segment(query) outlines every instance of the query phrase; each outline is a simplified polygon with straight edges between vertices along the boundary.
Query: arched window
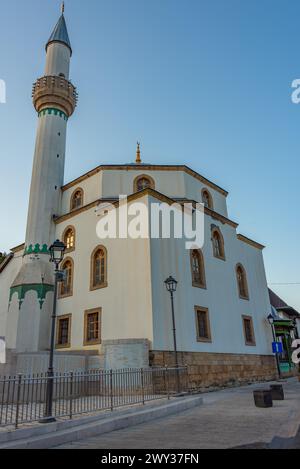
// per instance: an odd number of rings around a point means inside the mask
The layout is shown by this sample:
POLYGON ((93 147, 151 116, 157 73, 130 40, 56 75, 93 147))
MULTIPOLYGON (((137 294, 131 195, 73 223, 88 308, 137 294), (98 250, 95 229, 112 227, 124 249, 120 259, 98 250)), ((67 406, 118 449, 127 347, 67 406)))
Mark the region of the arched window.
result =
POLYGON ((83 204, 83 190, 81 189, 76 189, 71 198, 71 211, 80 208, 83 204))
POLYGON ((244 268, 240 263, 236 267, 236 271, 237 281, 239 293, 240 298, 245 299, 249 299, 249 294, 248 290, 247 277, 246 272, 244 268))
POLYGON ((223 237, 219 228, 215 227, 212 231, 212 239, 213 249, 213 253, 215 257, 220 259, 225 260, 225 254, 224 241, 223 237))
POLYGON ((63 235, 63 241, 66 247, 66 251, 70 251, 75 249, 75 228, 72 226, 70 226, 66 228, 63 235))
POLYGON ((203 254, 201 250, 191 250, 190 254, 191 258, 191 262, 192 282, 193 286, 202 288, 206 288, 206 280, 204 262, 203 254))
POLYGON ((91 258, 91 283, 90 287, 92 291, 93 290, 107 287, 107 252, 105 247, 99 246, 93 251, 91 258))
POLYGON ((205 207, 206 207, 213 210, 213 201, 212 197, 210 193, 207 189, 203 189, 202 194, 202 201, 205 207))
POLYGON ((134 182, 134 192, 136 192, 149 188, 155 189, 155 185, 154 181, 150 176, 146 175, 142 175, 137 177, 134 182))
POLYGON ((64 278, 62 282, 60 282, 60 287, 59 296, 62 297, 72 296, 73 292, 73 284, 74 268, 73 261, 71 258, 67 258, 64 262, 62 266, 62 270, 64 273, 64 278))

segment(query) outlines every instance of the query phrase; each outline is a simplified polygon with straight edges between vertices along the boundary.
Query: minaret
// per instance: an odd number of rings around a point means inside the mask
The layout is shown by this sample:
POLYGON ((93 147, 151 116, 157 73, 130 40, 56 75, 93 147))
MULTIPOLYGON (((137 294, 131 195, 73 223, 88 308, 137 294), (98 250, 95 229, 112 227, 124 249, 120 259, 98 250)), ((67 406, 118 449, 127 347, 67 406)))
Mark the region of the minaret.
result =
POLYGON ((33 86, 33 103, 38 115, 38 123, 31 184, 24 255, 21 269, 11 287, 9 316, 18 329, 15 347, 17 351, 35 351, 48 349, 49 343, 49 327, 50 321, 53 284, 53 267, 49 262, 49 247, 55 239, 55 229, 54 218, 60 213, 61 199, 61 190, 64 180, 64 174, 67 124, 76 107, 77 99, 76 89, 69 80, 69 72, 72 50, 65 20, 63 3, 61 15, 46 45, 46 64, 44 77, 38 79, 33 86))
POLYGON ((38 243, 41 252, 47 251, 55 236, 54 227, 52 218, 59 213, 62 186, 64 181, 64 173, 67 123, 69 118, 73 113, 76 105, 77 95, 74 87, 69 80, 69 68, 72 51, 63 11, 46 46, 46 61, 45 76, 37 80, 33 87, 33 103, 39 117, 32 177, 26 237, 26 253, 30 254, 32 250, 38 251, 38 243))

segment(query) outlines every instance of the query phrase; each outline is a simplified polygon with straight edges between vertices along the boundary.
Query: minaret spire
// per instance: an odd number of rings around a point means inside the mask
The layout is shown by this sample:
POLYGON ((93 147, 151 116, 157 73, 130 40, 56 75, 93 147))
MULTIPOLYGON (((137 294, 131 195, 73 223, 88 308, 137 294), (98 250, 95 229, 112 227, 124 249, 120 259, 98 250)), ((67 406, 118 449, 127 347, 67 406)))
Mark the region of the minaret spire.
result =
POLYGON ((67 27, 64 14, 65 8, 65 6, 64 1, 61 6, 61 15, 46 45, 46 50, 47 50, 50 44, 56 43, 60 43, 66 46, 70 49, 72 55, 72 49, 67 29, 67 27))
POLYGON ((136 159, 136 164, 141 164, 142 162, 141 157, 140 144, 141 143, 137 142, 137 146, 136 159))

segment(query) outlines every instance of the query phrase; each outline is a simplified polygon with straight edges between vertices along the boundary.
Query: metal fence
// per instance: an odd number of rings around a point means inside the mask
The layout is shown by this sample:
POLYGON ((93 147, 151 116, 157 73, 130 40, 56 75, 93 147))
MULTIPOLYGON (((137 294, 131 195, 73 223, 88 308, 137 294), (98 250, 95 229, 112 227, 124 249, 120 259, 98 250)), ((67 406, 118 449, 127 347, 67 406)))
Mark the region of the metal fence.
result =
POLYGON ((106 410, 112 410, 121 407, 145 403, 154 400, 166 398, 170 399, 172 395, 188 391, 188 376, 186 367, 173 368, 126 369, 120 370, 94 370, 87 372, 73 372, 61 374, 55 374, 53 378, 49 378, 46 373, 27 376, 21 375, 10 377, 0 377, 0 427, 11 426, 17 427, 21 424, 41 421, 45 415, 46 396, 49 379, 53 380, 53 417, 58 418, 71 418, 76 415, 106 410))

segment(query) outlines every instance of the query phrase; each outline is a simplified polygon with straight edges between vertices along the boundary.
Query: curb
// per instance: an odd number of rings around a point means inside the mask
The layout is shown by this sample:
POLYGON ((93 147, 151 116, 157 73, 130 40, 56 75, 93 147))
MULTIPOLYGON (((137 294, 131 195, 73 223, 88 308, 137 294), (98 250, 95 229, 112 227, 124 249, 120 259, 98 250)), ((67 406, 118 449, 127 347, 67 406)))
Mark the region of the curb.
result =
POLYGON ((94 416, 89 418, 82 419, 76 421, 55 423, 36 428, 19 430, 19 433, 13 432, 4 434, 8 441, 3 441, 3 434, 0 443, 0 449, 46 449, 87 438, 134 426, 160 418, 176 414, 203 404, 203 400, 201 396, 180 398, 167 403, 146 408, 132 409, 110 417, 94 416))
POLYGON ((269 445, 269 449, 287 449, 292 448, 298 439, 298 435, 300 431, 300 411, 298 407, 297 408, 293 408, 290 414, 287 422, 281 426, 279 431, 277 435, 273 438, 269 445))

